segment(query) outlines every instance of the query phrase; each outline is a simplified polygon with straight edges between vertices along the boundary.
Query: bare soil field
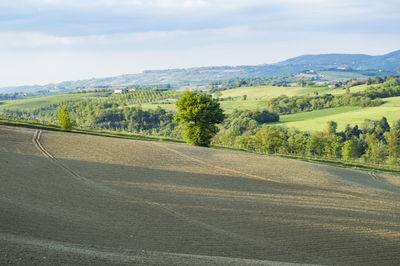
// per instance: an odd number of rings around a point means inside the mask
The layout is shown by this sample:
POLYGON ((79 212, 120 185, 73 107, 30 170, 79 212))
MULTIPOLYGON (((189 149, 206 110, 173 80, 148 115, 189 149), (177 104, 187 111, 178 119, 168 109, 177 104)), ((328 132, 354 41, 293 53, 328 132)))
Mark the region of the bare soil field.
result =
POLYGON ((287 159, 241 152, 210 149, 178 144, 140 141, 0 126, 0 264, 21 265, 237 265, 287 265, 298 264, 353 265, 400 265, 400 176, 351 170, 287 159))

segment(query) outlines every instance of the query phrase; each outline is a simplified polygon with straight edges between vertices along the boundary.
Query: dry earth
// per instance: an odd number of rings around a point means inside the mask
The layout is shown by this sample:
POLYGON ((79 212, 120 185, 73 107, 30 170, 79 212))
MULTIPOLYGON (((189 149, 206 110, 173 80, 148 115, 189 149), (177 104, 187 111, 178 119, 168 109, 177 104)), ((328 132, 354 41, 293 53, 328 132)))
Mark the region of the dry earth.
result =
POLYGON ((0 264, 21 265, 90 265, 131 264, 242 265, 334 264, 339 265, 394 265, 400 263, 400 177, 313 164, 294 160, 230 151, 194 147, 185 145, 137 141, 0 126, 0 264))

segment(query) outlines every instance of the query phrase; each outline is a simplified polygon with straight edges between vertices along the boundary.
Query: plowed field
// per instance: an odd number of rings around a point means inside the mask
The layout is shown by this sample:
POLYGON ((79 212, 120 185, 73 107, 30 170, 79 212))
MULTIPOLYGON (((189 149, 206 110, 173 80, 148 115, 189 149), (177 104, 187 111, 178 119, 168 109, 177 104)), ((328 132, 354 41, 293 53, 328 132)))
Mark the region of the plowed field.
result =
POLYGON ((345 169, 274 157, 238 152, 194 147, 185 145, 139 141, 0 126, 0 264, 23 265, 111 265, 154 264, 219 265, 276 265, 296 263, 348 265, 394 265, 400 263, 400 177, 384 174, 345 169))

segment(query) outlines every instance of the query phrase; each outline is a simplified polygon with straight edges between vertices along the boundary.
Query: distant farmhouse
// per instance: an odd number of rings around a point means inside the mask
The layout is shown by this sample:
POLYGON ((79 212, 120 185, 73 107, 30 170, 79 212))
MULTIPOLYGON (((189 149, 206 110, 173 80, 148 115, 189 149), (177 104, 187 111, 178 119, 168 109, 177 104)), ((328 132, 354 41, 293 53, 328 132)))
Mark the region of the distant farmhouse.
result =
POLYGON ((77 87, 76 89, 81 92, 96 91, 109 91, 109 93, 118 94, 123 94, 129 92, 135 92, 136 90, 136 88, 129 88, 125 86, 99 86, 97 87, 77 87))
POLYGON ((114 95, 115 94, 123 94, 129 91, 128 90, 126 87, 112 87, 114 95))
POLYGON ((136 88, 132 88, 128 89, 127 87, 113 87, 113 93, 116 94, 123 94, 129 92, 135 92, 136 90, 136 88))

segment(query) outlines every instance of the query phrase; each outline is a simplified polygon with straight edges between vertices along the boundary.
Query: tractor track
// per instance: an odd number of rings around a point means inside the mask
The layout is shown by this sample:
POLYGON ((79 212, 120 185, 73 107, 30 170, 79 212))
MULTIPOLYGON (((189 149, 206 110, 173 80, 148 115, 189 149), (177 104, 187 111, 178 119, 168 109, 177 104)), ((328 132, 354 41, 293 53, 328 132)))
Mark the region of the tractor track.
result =
POLYGON ((307 163, 237 152, 206 149, 181 145, 106 138, 41 130, 0 128, 0 134, 4 135, 3 150, 9 151, 0 153, 0 196, 0 265, 130 265, 135 264, 170 265, 283 265, 287 262, 335 265, 397 265, 399 260, 399 194, 395 193, 399 188, 397 177, 373 172, 364 172, 325 166, 317 166, 307 163))
POLYGON ((382 181, 377 175, 376 171, 372 170, 373 171, 369 171, 369 174, 373 179, 377 181, 382 182, 382 181))
POLYGON ((83 177, 68 167, 63 164, 44 147, 40 140, 42 134, 42 130, 36 130, 33 136, 33 137, 32 141, 35 147, 41 152, 43 156, 47 158, 53 163, 67 172, 76 179, 80 180, 93 185, 95 183, 88 179, 83 177))
POLYGON ((277 181, 270 178, 265 177, 248 173, 241 171, 229 168, 223 167, 210 163, 204 161, 193 157, 171 148, 157 142, 154 142, 156 145, 174 153, 180 156, 195 162, 202 165, 216 169, 222 171, 248 178, 267 181, 276 183, 277 181))
MULTIPOLYGON (((129 202, 130 201, 139 202, 147 205, 147 206, 161 210, 165 213, 172 216, 176 218, 185 220, 190 223, 212 232, 232 238, 237 240, 244 241, 252 245, 257 245, 258 241, 254 239, 242 236, 238 234, 225 230, 213 225, 211 225, 193 218, 180 212, 166 204, 161 203, 152 201, 148 201, 135 197, 131 195, 127 196, 119 191, 104 185, 101 185, 93 181, 82 176, 63 164, 44 147, 40 140, 42 134, 42 130, 36 130, 33 136, 32 142, 39 151, 47 158, 53 163, 67 172, 76 179, 90 185, 103 192, 105 192, 114 196, 118 196, 119 198, 129 202)), ((187 156, 192 159, 197 161, 197 159, 187 156)), ((178 153, 180 152, 170 149, 173 151, 178 153)), ((230 169, 222 168, 228 170, 230 169)))

